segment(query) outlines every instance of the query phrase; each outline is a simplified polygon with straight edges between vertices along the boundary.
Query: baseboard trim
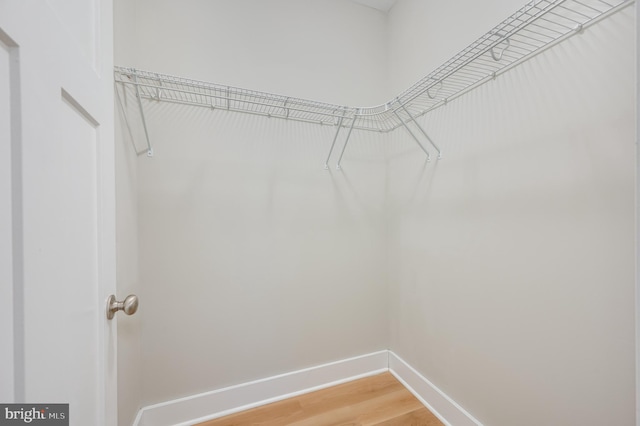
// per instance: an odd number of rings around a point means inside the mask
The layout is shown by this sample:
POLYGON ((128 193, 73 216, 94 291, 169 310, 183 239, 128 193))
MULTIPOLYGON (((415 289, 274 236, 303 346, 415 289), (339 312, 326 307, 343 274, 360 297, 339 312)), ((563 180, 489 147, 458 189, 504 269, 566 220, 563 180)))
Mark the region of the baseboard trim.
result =
POLYGON ((225 388, 148 406, 141 409, 133 426, 187 426, 310 392, 365 377, 388 371, 389 361, 389 351, 384 350, 373 353, 321 365, 225 388))
POLYGON ((274 402, 377 374, 389 371, 432 412, 447 426, 482 426, 482 424, 451 398, 392 351, 384 350, 376 352, 241 384, 144 407, 138 413, 133 426, 188 426, 274 402))
POLYGON ((389 351, 389 369, 392 374, 430 410, 435 415, 447 426, 482 426, 482 424, 456 402, 392 351, 389 351))

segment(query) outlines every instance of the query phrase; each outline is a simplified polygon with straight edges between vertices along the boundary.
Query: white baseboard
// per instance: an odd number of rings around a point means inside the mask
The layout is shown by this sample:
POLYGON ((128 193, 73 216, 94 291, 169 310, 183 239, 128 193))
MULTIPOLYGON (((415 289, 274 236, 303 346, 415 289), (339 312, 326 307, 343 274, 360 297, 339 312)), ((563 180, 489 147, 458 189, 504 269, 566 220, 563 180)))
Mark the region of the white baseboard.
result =
POLYGON ((389 371, 431 411, 447 426, 483 426, 457 403, 393 352, 386 350, 377 352, 267 378, 153 405, 142 408, 139 412, 133 426, 187 426, 310 392, 361 378, 389 371))
POLYGON ((343 360, 229 387, 145 407, 141 409, 133 426, 184 426, 191 425, 288 398, 364 377, 388 371, 388 350, 382 351, 343 360))
POLYGON ((389 350, 389 368, 391 373, 410 391, 435 415, 447 426, 482 426, 482 424, 451 398, 443 392, 427 379, 393 352, 389 350))

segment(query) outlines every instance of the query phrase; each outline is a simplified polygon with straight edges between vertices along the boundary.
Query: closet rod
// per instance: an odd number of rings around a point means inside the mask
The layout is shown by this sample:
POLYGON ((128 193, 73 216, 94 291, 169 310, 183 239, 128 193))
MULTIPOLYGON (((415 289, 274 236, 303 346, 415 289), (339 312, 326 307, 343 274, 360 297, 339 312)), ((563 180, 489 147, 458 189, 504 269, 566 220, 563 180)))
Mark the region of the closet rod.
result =
POLYGON ((417 126, 421 134, 438 152, 441 159, 441 152, 419 122, 419 118, 457 98, 478 86, 497 77, 520 63, 608 16, 634 3, 634 0, 530 0, 524 6, 453 57, 387 103, 371 107, 351 107, 280 95, 145 71, 133 68, 115 67, 115 81, 125 86, 134 86, 142 106, 142 99, 199 106, 337 127, 325 165, 328 166, 340 129, 348 126, 349 132, 337 164, 339 166, 353 129, 386 133, 401 127, 408 128, 408 121, 417 126), (409 120, 403 120, 402 115, 406 115, 409 120))

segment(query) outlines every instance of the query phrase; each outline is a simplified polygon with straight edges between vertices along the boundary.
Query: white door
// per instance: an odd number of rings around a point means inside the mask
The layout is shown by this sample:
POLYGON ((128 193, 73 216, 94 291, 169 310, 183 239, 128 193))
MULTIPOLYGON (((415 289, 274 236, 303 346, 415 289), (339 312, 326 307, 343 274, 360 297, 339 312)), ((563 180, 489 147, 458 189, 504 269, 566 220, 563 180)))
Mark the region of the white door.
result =
POLYGON ((0 0, 0 340, 0 402, 49 403, 70 403, 70 425, 116 425, 116 374, 115 321, 107 321, 104 313, 107 296, 115 291, 115 218, 113 144, 112 0, 0 0))

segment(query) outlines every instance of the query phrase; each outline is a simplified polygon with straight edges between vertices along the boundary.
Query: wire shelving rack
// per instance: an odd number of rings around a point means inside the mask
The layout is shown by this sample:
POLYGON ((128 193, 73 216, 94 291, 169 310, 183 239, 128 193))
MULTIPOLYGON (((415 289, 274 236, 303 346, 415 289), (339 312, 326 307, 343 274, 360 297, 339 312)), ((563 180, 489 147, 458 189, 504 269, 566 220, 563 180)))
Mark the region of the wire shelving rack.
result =
POLYGON ((145 71, 132 68, 115 67, 115 79, 117 83, 135 87, 148 145, 148 156, 153 154, 144 117, 143 99, 170 102, 333 126, 337 129, 325 164, 326 168, 342 128, 348 131, 337 165, 338 169, 352 130, 389 132, 401 127, 405 129, 430 159, 431 155, 423 142, 427 141, 440 157, 440 150, 416 119, 492 79, 536 54, 574 34, 582 32, 588 26, 635 2, 634 0, 530 0, 527 4, 426 76, 388 102, 374 107, 355 107, 327 103, 145 71))

